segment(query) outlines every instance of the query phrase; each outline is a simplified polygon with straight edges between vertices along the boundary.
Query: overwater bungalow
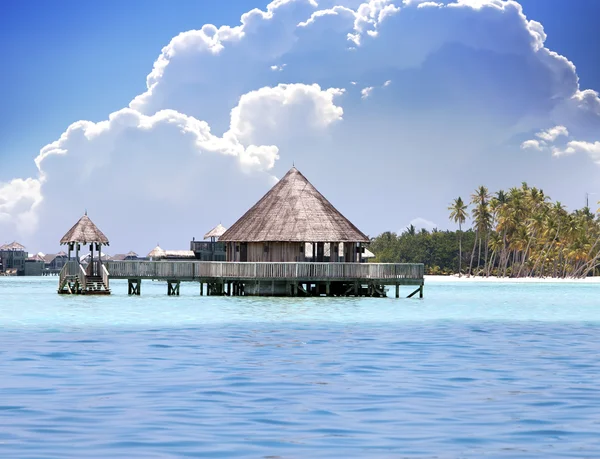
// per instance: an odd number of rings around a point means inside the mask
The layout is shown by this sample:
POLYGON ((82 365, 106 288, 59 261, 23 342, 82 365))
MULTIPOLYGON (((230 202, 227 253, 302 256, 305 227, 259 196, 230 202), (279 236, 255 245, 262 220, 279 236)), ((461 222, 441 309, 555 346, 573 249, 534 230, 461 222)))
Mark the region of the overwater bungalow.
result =
POLYGON ((206 261, 227 261, 226 245, 218 240, 228 230, 220 223, 204 235, 204 240, 200 241, 192 240, 190 244, 190 250, 193 251, 197 260, 206 261))
POLYGON ((45 263, 44 272, 49 275, 52 274, 58 274, 62 268, 68 261, 68 255, 63 251, 61 251, 56 254, 47 254, 43 256, 45 263))
POLYGON ((28 257, 25 247, 21 244, 15 241, 14 242, 0 246, 0 264, 3 274, 8 275, 24 275, 25 271, 25 262, 28 257))
MULTIPOLYGON (((370 239, 344 216, 294 167, 264 196, 227 230, 220 225, 204 235, 209 244, 222 244, 225 261, 200 261, 194 249, 195 239, 189 251, 165 251, 158 245, 147 255, 150 260, 90 261, 94 271, 91 275, 69 262, 61 272, 61 279, 72 271, 84 275, 80 283, 96 272, 104 272, 104 286, 108 291, 108 279, 127 279, 129 295, 140 295, 142 279, 167 281, 167 295, 179 295, 181 281, 198 282, 200 286, 199 293, 211 295, 244 296, 358 296, 387 297, 385 286, 394 285, 398 298, 400 285, 409 285, 418 287, 408 296, 423 295, 423 264, 366 263, 372 254, 365 249, 370 239)), ((100 247, 109 241, 100 233, 90 236, 101 242, 96 242, 96 252, 100 254, 100 247)), ((73 238, 68 233, 63 240, 70 244, 70 248, 79 247, 79 238, 73 238)))
POLYGON ((324 262, 326 251, 329 252, 329 263, 348 262, 359 262, 365 245, 369 243, 369 238, 337 210, 294 166, 274 187, 220 237, 218 241, 227 243, 227 261, 252 262, 324 262), (307 246, 311 255, 307 257, 307 246))

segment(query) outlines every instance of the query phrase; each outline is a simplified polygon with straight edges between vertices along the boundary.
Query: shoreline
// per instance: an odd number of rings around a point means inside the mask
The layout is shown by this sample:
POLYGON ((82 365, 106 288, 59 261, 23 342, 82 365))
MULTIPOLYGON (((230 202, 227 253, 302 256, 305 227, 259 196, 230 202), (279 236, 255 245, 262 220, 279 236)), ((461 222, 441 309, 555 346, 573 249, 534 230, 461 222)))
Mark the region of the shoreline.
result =
POLYGON ((442 283, 521 283, 525 284, 530 283, 565 283, 588 284, 600 284, 600 276, 583 278, 554 278, 550 277, 542 278, 522 278, 486 277, 481 277, 477 276, 473 277, 453 275, 446 276, 442 275, 424 275, 425 282, 434 281, 442 283))

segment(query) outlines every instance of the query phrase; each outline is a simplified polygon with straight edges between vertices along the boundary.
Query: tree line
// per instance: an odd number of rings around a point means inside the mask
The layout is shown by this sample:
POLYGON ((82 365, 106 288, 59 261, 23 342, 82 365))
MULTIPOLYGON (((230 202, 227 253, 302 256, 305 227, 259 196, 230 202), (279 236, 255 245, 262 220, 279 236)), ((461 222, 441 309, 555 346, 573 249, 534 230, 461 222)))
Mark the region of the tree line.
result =
POLYGON ((411 226, 400 234, 386 232, 372 239, 371 250, 376 256, 372 261, 381 262, 425 263, 427 273, 509 277, 584 277, 598 274, 600 263, 600 219, 587 207, 570 212, 559 202, 554 202, 541 190, 523 183, 520 187, 514 187, 507 191, 501 190, 493 194, 484 186, 478 187, 467 204, 460 196, 453 200, 448 209, 450 220, 458 224, 458 231, 418 230, 411 226), (470 227, 463 229, 470 222, 470 227))

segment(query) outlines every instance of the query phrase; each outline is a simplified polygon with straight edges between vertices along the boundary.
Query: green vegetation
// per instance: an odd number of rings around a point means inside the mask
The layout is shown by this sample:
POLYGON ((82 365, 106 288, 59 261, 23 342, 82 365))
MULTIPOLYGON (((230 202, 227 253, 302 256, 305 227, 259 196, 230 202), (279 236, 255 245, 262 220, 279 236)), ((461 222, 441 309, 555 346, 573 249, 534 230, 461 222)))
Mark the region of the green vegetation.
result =
POLYGON ((485 186, 481 186, 471 195, 470 210, 473 227, 464 233, 461 226, 467 221, 469 208, 460 197, 455 199, 448 208, 450 220, 459 225, 459 231, 417 231, 411 226, 401 234, 386 232, 372 239, 371 249, 376 255, 375 262, 391 262, 424 263, 428 274, 450 274, 459 273, 481 276, 524 277, 584 277, 598 274, 600 263, 600 219, 586 207, 569 213, 560 202, 551 202, 543 191, 523 183, 521 187, 510 189, 507 193, 501 190, 492 195, 485 186))

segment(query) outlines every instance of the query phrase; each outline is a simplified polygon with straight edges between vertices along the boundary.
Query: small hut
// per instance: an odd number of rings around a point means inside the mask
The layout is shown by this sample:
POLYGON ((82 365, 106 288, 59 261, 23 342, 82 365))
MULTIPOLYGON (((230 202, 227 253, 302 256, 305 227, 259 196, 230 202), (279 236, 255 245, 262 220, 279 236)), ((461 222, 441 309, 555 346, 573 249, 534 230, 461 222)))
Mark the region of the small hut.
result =
POLYGON ((227 260, 245 262, 303 262, 307 261, 322 262, 359 262, 365 246, 369 241, 368 237, 363 233, 336 209, 296 168, 292 168, 280 181, 233 225, 219 237, 219 241, 227 243, 227 260))
POLYGON ((204 235, 204 240, 209 240, 214 243, 218 241, 219 239, 227 230, 220 222, 217 226, 204 235))
POLYGON ((89 245, 89 262, 85 270, 85 282, 68 285, 61 276, 59 289, 59 293, 83 293, 106 294, 110 293, 108 286, 108 280, 104 278, 104 273, 102 255, 102 246, 109 246, 109 240, 89 218, 86 211, 85 215, 81 217, 78 221, 63 237, 60 241, 60 245, 68 245, 68 262, 63 269, 67 268, 68 273, 72 262, 81 266, 82 262, 88 260, 87 255, 80 258, 79 252, 81 248, 89 245), (74 257, 74 261, 72 261, 72 252, 75 252, 74 257))
POLYGON ((154 261, 160 260, 161 259, 165 257, 166 252, 157 244, 157 245, 153 250, 149 252, 147 256, 149 260, 154 261))
POLYGON ((190 250, 194 252, 195 258, 202 261, 226 261, 226 245, 218 240, 227 230, 220 222, 219 224, 204 235, 204 241, 196 241, 194 237, 190 244, 190 250))

